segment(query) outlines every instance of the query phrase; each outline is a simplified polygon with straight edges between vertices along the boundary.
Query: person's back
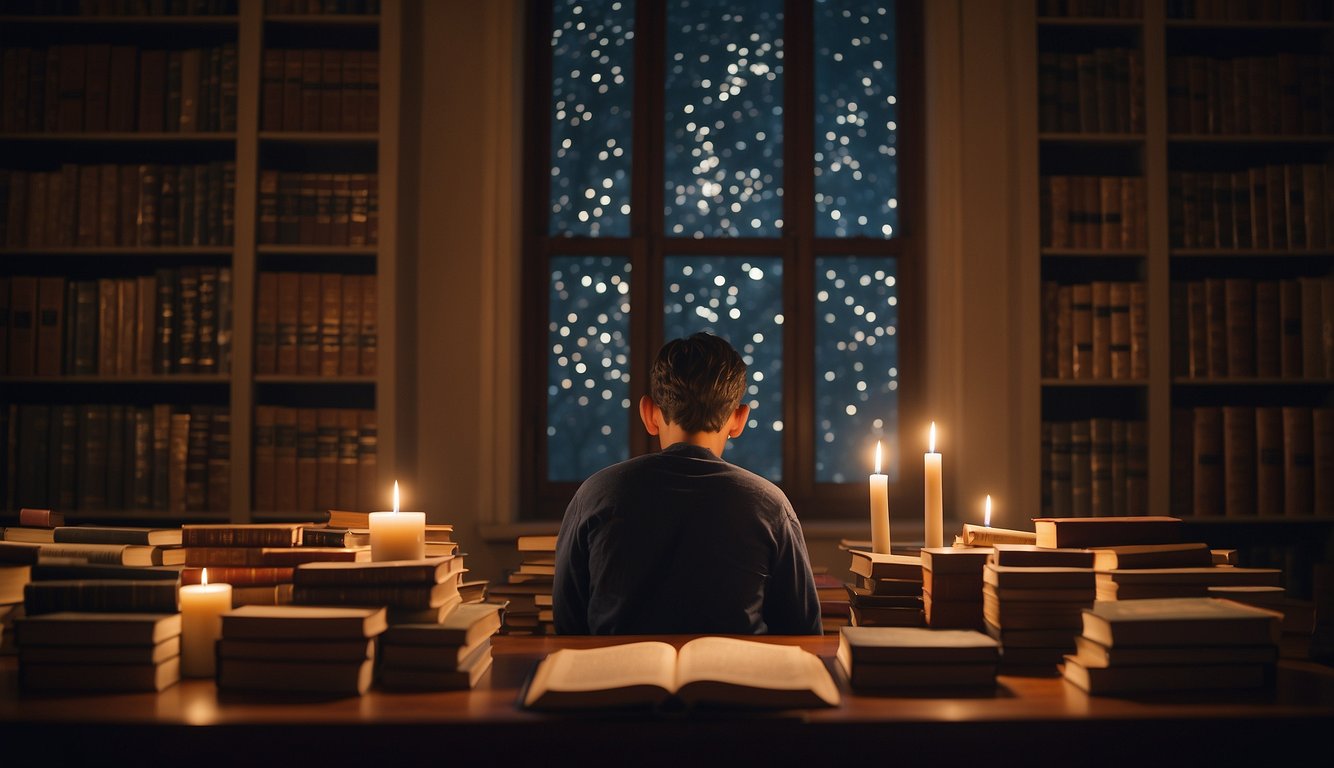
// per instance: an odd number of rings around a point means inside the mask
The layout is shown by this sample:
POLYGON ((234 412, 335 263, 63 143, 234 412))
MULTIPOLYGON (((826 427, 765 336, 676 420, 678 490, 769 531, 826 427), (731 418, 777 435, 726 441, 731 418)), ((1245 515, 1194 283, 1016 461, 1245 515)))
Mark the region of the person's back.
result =
POLYGON ((778 633, 783 634, 819 634, 821 629, 818 600, 799 523, 783 492, 769 481, 719 458, 727 438, 739 434, 748 414, 738 388, 720 380, 738 378, 744 386, 744 365, 723 340, 701 334, 666 345, 654 367, 653 395, 641 403, 641 414, 650 433, 659 435, 665 450, 625 461, 596 473, 582 484, 566 512, 558 541, 553 603, 556 628, 562 634, 778 633), (696 388, 695 398, 707 401, 715 389, 720 399, 704 409, 730 417, 700 420, 688 403, 679 403, 680 389, 696 388), (724 373, 711 372, 722 355, 724 373))

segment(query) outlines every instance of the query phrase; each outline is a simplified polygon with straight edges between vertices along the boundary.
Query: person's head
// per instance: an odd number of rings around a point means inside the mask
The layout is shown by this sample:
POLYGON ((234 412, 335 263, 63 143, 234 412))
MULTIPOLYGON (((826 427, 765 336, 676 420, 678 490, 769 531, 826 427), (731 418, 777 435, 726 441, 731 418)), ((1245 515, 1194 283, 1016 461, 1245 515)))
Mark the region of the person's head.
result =
POLYGON ((738 436, 744 428, 750 407, 741 403, 746 389, 746 365, 734 348, 725 339, 702 332, 665 343, 655 358, 649 375, 649 394, 641 400, 641 416, 649 433, 661 436, 663 447, 683 440, 712 446, 710 441, 716 441, 719 454, 727 438, 738 436))

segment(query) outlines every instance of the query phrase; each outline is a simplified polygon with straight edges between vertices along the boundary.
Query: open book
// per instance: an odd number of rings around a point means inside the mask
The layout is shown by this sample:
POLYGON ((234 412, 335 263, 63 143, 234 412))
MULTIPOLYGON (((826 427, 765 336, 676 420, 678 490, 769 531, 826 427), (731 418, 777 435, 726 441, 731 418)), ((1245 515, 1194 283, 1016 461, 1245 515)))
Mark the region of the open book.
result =
POLYGON ((563 649, 549 654, 537 667, 521 702, 530 709, 573 709, 663 705, 674 701, 689 706, 698 704, 758 708, 799 708, 837 706, 841 696, 823 661, 802 648, 726 637, 702 637, 685 643, 679 651, 666 642, 645 641, 593 649, 563 649))

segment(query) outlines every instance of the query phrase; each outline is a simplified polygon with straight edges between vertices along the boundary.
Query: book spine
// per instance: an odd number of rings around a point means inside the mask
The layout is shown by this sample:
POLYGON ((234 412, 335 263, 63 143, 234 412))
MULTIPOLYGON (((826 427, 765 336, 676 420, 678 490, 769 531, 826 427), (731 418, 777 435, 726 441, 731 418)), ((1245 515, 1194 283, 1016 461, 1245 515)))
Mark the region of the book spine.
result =
POLYGON ((297 408, 274 408, 275 428, 275 509, 281 511, 295 511, 302 508, 298 507, 297 436, 297 408))
POLYGON ((1284 456, 1282 411, 1277 407, 1262 406, 1255 409, 1256 460, 1256 513, 1261 516, 1277 516, 1283 514, 1284 502, 1283 469, 1284 456))
POLYGON ((1092 515, 1092 456, 1091 425, 1088 420, 1077 420, 1070 423, 1071 501, 1071 517, 1087 517, 1092 515))
POLYGON ((275 442, 276 436, 275 407, 262 405, 255 408, 254 436, 254 509, 264 511, 274 511, 278 509, 276 505, 276 467, 275 442))
POLYGON ((1124 380, 1132 378, 1131 299, 1130 284, 1125 282, 1112 282, 1109 287, 1110 332, 1109 347, 1109 372, 1112 379, 1124 380))
POLYGON ((33 582, 25 585, 24 596, 25 613, 33 616, 66 611, 144 613, 176 613, 179 609, 176 583, 172 581, 83 580, 79 581, 64 581, 33 582))
POLYGON ((1222 410, 1224 447, 1224 514, 1230 517, 1256 515, 1256 494, 1257 442, 1255 409, 1248 406, 1224 406, 1222 410))
POLYGON ((1094 379, 1094 310, 1091 285, 1085 284, 1071 285, 1073 326, 1072 330, 1073 344, 1072 372, 1075 379, 1094 379))
POLYGON ((171 497, 171 427, 172 421, 171 406, 166 404, 154 404, 152 408, 152 431, 151 454, 152 478, 152 509, 157 510, 169 510, 171 497))
POLYGON ((230 511, 231 459, 231 422, 230 413, 226 407, 213 407, 210 412, 208 438, 206 490, 207 494, 207 509, 212 512, 226 513, 230 511))
POLYGON ((15 276, 10 279, 9 366, 9 374, 15 376, 30 376, 35 373, 36 361, 37 333, 39 294, 37 277, 15 276))
POLYGON ((303 273, 299 275, 300 286, 297 373, 311 376, 318 375, 320 371, 320 325, 322 301, 320 275, 315 273, 303 273))
POLYGON ((1279 303, 1281 340, 1280 345, 1280 373, 1285 378, 1301 378, 1303 370, 1303 349, 1302 336, 1303 324, 1301 283, 1296 279, 1284 279, 1279 282, 1279 303))
POLYGON ((1222 412, 1218 407, 1196 407, 1194 411, 1194 443, 1193 454, 1194 514, 1198 516, 1218 515, 1223 512, 1222 497, 1222 471, 1224 459, 1222 412))
POLYGON ((125 406, 121 404, 107 405, 107 447, 106 470, 106 508, 116 510, 125 509, 125 483, 126 467, 125 444, 125 406))
POLYGON ((357 462, 358 468, 358 478, 357 482, 359 501, 358 509, 377 509, 384 506, 381 496, 377 491, 379 487, 377 454, 378 448, 378 431, 375 410, 366 409, 359 411, 357 462))
POLYGON ((1313 411, 1313 436, 1312 447, 1313 469, 1313 513, 1319 516, 1334 516, 1334 408, 1326 407, 1315 407, 1313 411))
POLYGON ((318 463, 318 413, 315 408, 297 409, 296 420, 297 427, 296 438, 296 509, 302 511, 311 511, 317 509, 318 463))
POLYGON ((1304 378, 1324 378, 1325 372, 1323 335, 1322 292, 1320 278, 1303 277, 1298 279, 1300 290, 1300 340, 1302 351, 1301 371, 1304 378))
MULTIPOLYGON (((339 375, 342 355, 341 344, 343 334, 341 326, 343 311, 344 276, 333 273, 319 275, 321 299, 319 375, 327 377, 335 377, 339 375)), ((348 281, 355 287, 352 280, 348 281)))
POLYGON ((1281 339, 1279 285, 1275 280, 1260 280, 1255 283, 1254 339, 1255 347, 1255 376, 1275 379, 1282 374, 1280 361, 1281 339))
POLYGON ((39 376, 57 376, 61 374, 63 356, 61 347, 64 335, 65 302, 66 292, 65 279, 61 277, 40 277, 38 281, 38 297, 36 323, 35 373, 39 376))
POLYGON ((359 409, 338 409, 338 459, 336 505, 339 509, 358 509, 358 469, 359 409))
POLYGON ((188 548, 291 548, 294 543, 292 530, 282 527, 269 529, 220 526, 221 527, 201 527, 185 525, 182 530, 182 545, 188 548))
POLYGON ((1255 341, 1255 282, 1249 279, 1236 278, 1224 280, 1226 327, 1226 351, 1228 375, 1235 377, 1254 376, 1256 369, 1255 360, 1256 350, 1255 341))
POLYGON ((170 413, 168 440, 167 473, 167 510, 174 514, 181 514, 189 510, 189 495, 188 486, 191 420, 191 413, 170 413))
POLYGON ((327 510, 338 507, 338 477, 340 417, 338 409, 320 408, 315 411, 316 419, 316 483, 313 509, 327 510))
POLYGON ((1286 516, 1310 516, 1314 509, 1314 454, 1312 409, 1300 406, 1283 406, 1282 410, 1284 451, 1284 511, 1286 516))

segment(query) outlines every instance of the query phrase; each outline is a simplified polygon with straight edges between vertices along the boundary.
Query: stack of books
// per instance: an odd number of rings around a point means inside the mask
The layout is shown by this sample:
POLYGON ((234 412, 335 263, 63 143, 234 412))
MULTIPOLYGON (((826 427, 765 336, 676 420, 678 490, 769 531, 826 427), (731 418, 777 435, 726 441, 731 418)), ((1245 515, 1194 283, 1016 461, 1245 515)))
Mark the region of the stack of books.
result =
POLYGON ((297 566, 294 573, 293 604, 307 606, 381 606, 387 608, 386 620, 392 624, 441 622, 462 602, 458 592, 458 579, 463 567, 463 556, 452 555, 425 559, 361 562, 313 562, 297 566))
POLYGON ((1205 543, 1173 543, 1093 547, 1097 577, 1097 599, 1104 601, 1136 599, 1209 596, 1211 588, 1281 588, 1281 569, 1240 567, 1229 564, 1215 564, 1215 553, 1205 543))
MULTIPOLYGON (((178 612, 142 613, 90 611, 59 611, 21 617, 16 622, 19 656, 20 686, 30 691, 126 692, 163 690, 180 680, 180 650, 181 616, 178 612)), ((167 582, 173 593, 176 585, 167 582)))
POLYGON ((846 627, 840 630, 840 642, 836 657, 852 688, 862 691, 906 687, 923 687, 994 686, 999 656, 998 644, 994 639, 974 630, 939 630, 905 627, 846 627))
MULTIPOLYGON (((370 547, 370 513, 338 510, 330 510, 327 523, 302 526, 302 546, 355 548, 370 547)), ((459 553, 459 544, 453 540, 453 524, 426 524, 424 557, 451 556, 459 553)))
POLYGON ((410 690, 455 690, 472 688, 492 665, 491 638, 502 626, 503 605, 476 602, 458 605, 438 623, 394 624, 380 638, 379 684, 387 689, 410 690))
POLYGON ((12 626, 15 619, 23 614, 24 587, 31 581, 32 568, 38 563, 40 547, 32 544, 0 542, 0 655, 8 655, 14 651, 12 626))
POLYGON ((827 568, 820 566, 813 566, 813 576, 821 612, 822 630, 827 633, 838 632, 841 627, 848 626, 850 621, 850 603, 844 582, 827 572, 827 568))
POLYGON ((926 624, 933 629, 961 629, 982 630, 984 625, 983 610, 983 570, 993 549, 988 547, 957 547, 922 548, 921 553, 923 572, 923 604, 926 624))
POLYGON ((1032 545, 996 544, 983 571, 983 609, 986 632, 1001 644, 1001 671, 1006 674, 1045 676, 1055 675, 1063 656, 1073 650, 1074 637, 1080 629, 1082 611, 1092 605, 1096 593, 1092 552, 1075 549, 1041 549, 1032 545))
POLYGON ((20 511, 20 526, 4 528, 4 541, 37 544, 40 548, 41 561, 78 562, 142 567, 153 566, 180 566, 185 560, 181 528, 168 528, 86 525, 66 525, 62 514, 50 510, 24 509, 20 511))
POLYGON ((519 567, 507 573, 505 584, 491 585, 488 590, 489 599, 495 602, 507 602, 502 633, 509 635, 542 635, 555 634, 552 600, 557 535, 529 535, 517 537, 516 546, 522 560, 519 567))
POLYGON ((185 566, 181 575, 183 584, 200 583, 203 568, 209 569, 209 583, 226 583, 233 585, 233 605, 283 605, 291 602, 293 568, 297 565, 315 560, 340 559, 352 560, 362 557, 357 550, 346 548, 301 548, 303 524, 299 523, 255 524, 188 524, 183 526, 183 542, 185 546, 185 566))
POLYGON ((859 549, 850 549, 851 561, 850 570, 857 582, 845 585, 849 596, 851 627, 920 627, 924 624, 923 601, 923 561, 919 555, 881 554, 859 549))
POLYGON ((1208 597, 1151 599, 1095 603, 1082 617, 1082 634, 1076 638, 1077 651, 1065 657, 1062 676, 1091 695, 1206 689, 1234 689, 1259 687, 1268 680, 1277 659, 1282 614, 1230 600, 1208 597))
POLYGON ((306 694, 361 695, 370 688, 374 674, 375 640, 387 627, 385 607, 257 606, 253 605, 237 608, 222 615, 218 657, 217 685, 220 690, 287 692, 306 694))

